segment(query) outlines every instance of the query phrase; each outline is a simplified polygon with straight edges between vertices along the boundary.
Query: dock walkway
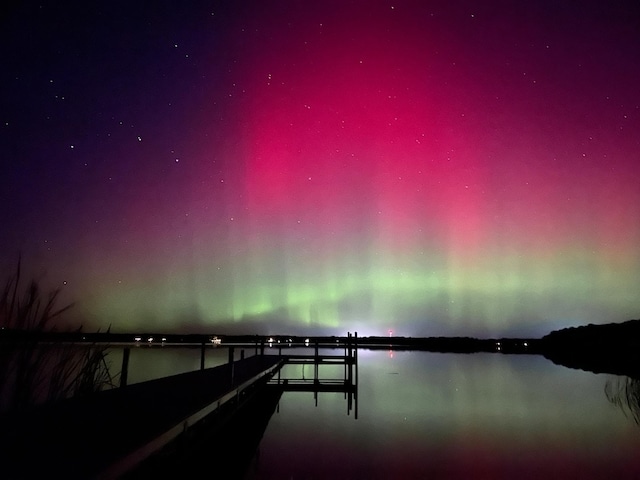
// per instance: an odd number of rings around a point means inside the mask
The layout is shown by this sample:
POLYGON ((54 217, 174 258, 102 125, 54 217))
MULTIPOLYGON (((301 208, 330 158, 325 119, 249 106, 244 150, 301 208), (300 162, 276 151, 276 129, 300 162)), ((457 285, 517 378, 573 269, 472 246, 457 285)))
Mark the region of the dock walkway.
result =
POLYGON ((217 367, 163 378, 106 391, 84 398, 76 398, 36 408, 27 412, 0 417, 0 473, 3 478, 116 478, 125 473, 178 436, 190 426, 242 392, 260 379, 268 379, 281 365, 282 361, 278 356, 265 356, 252 357, 217 367))

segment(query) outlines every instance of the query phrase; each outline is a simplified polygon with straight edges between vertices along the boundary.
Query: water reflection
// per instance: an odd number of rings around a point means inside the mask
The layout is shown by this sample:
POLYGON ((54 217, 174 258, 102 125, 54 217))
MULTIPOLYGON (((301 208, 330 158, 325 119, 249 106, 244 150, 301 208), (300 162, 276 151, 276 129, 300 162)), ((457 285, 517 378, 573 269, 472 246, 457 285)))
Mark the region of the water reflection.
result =
MULTIPOLYGON (((623 376, 609 378, 602 393, 603 375, 559 366, 540 356, 481 353, 469 355, 386 350, 359 350, 356 389, 345 388, 345 368, 342 364, 320 365, 320 375, 313 364, 304 363, 289 365, 280 372, 278 392, 283 391, 275 414, 271 406, 262 410, 251 446, 259 443, 257 454, 251 459, 248 478, 640 478, 640 429, 640 380, 623 376), (343 384, 320 388, 317 379, 338 380, 343 384), (356 409, 351 413, 351 396, 356 409)), ((141 346, 131 348, 131 383, 199 369, 201 349, 141 346)), ((201 443, 188 460, 212 462, 216 452, 228 447, 231 455, 237 448, 214 433, 210 444, 201 443)), ((227 362, 227 349, 210 346, 206 351, 206 368, 227 362)), ((250 431, 245 425, 224 433, 241 444, 250 431)), ((109 355, 116 370, 123 355, 116 347, 109 355)), ((308 350, 287 347, 282 353, 309 354, 308 350)), ((320 350, 319 355, 340 354, 334 349, 320 350)), ((275 346, 266 353, 276 355, 280 349, 275 346)))
MULTIPOLYGON (((200 370, 201 352, 200 346, 158 346, 150 347, 145 344, 130 347, 130 354, 127 385, 192 371, 200 370)), ((228 360, 228 352, 226 348, 218 348, 209 344, 205 351, 205 368, 210 368, 225 364, 228 360)), ((119 373, 122 367, 124 346, 110 349, 110 368, 112 372, 119 373)))
POLYGON ((344 414, 344 398, 339 394, 324 394, 316 406, 308 395, 295 392, 285 393, 280 400, 279 411, 271 419, 250 470, 249 478, 605 478, 633 478, 640 474, 640 462, 636 454, 640 445, 638 430, 613 408, 602 393, 602 376, 556 366, 542 357, 525 355, 509 356, 490 354, 461 355, 420 352, 363 351, 359 355, 359 414, 357 420, 344 414), (297 451, 295 457, 286 453, 297 451))
MULTIPOLYGON (((628 345, 617 349, 608 348, 590 349, 567 345, 566 348, 555 348, 546 352, 545 356, 554 363, 571 368, 597 373, 607 373, 615 376, 606 381, 604 390, 606 398, 623 412, 626 417, 630 417, 636 424, 640 426, 640 371, 638 371, 638 358, 636 350, 628 345)), ((612 326, 605 326, 606 329, 612 326)))
POLYGON ((329 353, 323 352, 316 346, 313 355, 304 354, 298 355, 290 353, 281 357, 285 363, 268 383, 269 388, 275 388, 282 392, 306 392, 313 393, 314 402, 317 407, 319 395, 327 393, 342 393, 346 402, 348 415, 354 410, 354 417, 358 418, 358 354, 356 348, 347 348, 344 356, 335 350, 330 350, 329 353))

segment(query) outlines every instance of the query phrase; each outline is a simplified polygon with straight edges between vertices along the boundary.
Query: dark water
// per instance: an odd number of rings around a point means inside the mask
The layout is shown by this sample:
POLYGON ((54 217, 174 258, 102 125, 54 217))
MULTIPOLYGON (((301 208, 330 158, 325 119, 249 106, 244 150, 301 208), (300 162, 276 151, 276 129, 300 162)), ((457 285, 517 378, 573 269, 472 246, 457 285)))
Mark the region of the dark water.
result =
POLYGON ((311 393, 284 393, 278 411, 271 419, 247 478, 289 478, 300 479, 323 478, 640 478, 640 429, 631 415, 609 401, 604 391, 608 380, 610 390, 622 379, 606 375, 599 375, 557 366, 542 357, 489 354, 466 355, 407 352, 360 351, 358 419, 348 415, 344 395, 337 393, 319 393, 317 408, 311 393))
MULTIPOLYGON (((490 354, 461 355, 418 352, 359 351, 358 387, 358 419, 354 410, 348 411, 345 393, 319 393, 316 401, 312 392, 284 392, 278 410, 271 418, 247 474, 246 479, 453 478, 640 478, 640 430, 625 400, 629 387, 626 378, 580 371, 555 365, 543 357, 490 354), (617 396, 617 406, 609 398, 617 396)), ((132 349, 130 379, 140 381, 199 368, 199 351, 186 349, 132 349)), ((207 367, 225 363, 227 358, 225 349, 207 351, 207 367)), ((281 375, 290 377, 312 376, 312 367, 290 366, 281 375)), ((322 367, 320 377, 342 377, 342 367, 322 367)), ((117 354, 112 358, 117 365, 117 354)))
MULTIPOLYGON (((128 384, 136 383, 188 372, 200 369, 200 346, 191 347, 155 347, 151 348, 145 345, 141 345, 130 349, 128 384)), ((205 360, 205 367, 210 368, 225 364, 228 360, 228 353, 226 348, 215 348, 211 347, 206 349, 205 360)), ((122 359, 122 350, 117 348, 110 351, 109 358, 113 372, 119 372, 122 359)))

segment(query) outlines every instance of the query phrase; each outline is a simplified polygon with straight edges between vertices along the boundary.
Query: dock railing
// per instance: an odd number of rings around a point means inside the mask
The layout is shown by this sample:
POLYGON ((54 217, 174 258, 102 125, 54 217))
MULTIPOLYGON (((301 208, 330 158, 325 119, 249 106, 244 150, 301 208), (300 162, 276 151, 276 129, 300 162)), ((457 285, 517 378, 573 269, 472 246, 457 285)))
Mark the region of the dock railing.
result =
POLYGON ((353 334, 349 333, 345 341, 341 346, 345 349, 343 354, 329 354, 325 352, 337 349, 334 345, 307 342, 304 346, 296 346, 287 344, 283 347, 280 343, 277 347, 277 354, 282 361, 282 365, 267 384, 267 386, 278 388, 285 392, 312 392, 317 407, 319 393, 343 393, 347 404, 347 415, 353 410, 356 420, 358 415, 358 365, 357 332, 353 334), (289 366, 301 366, 300 374, 296 374, 289 366), (306 367, 312 367, 313 373, 309 378, 306 373, 306 367), (336 367, 343 367, 341 376, 336 375, 336 367), (314 353, 300 353, 299 350, 310 350, 314 353), (332 375, 326 375, 325 370, 332 370, 332 375))

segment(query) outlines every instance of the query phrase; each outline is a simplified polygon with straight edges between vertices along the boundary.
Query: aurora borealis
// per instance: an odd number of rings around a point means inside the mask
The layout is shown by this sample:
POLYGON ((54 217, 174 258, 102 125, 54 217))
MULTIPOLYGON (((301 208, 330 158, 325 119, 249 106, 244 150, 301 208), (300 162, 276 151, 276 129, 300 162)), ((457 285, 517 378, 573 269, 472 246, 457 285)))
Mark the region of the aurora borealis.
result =
POLYGON ((416 335, 537 336, 565 326, 628 320, 640 316, 640 11, 634 2, 311 1, 237 2, 197 1, 132 6, 127 1, 96 5, 22 2, 6 8, 2 18, 0 117, 3 267, 13 265, 19 251, 34 274, 75 302, 74 320, 95 328, 266 333, 342 333, 416 335))

